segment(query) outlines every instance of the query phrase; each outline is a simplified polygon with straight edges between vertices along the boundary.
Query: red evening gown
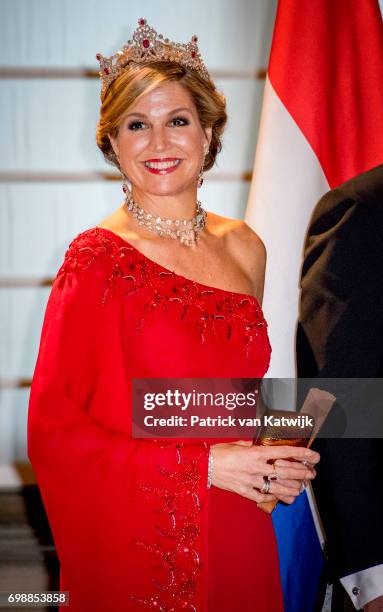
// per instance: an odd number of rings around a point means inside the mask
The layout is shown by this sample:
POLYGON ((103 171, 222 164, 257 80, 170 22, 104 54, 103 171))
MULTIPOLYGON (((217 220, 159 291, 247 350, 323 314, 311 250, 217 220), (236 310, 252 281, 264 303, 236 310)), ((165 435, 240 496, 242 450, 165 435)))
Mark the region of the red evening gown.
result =
POLYGON ((207 486, 208 442, 199 440, 171 441, 138 440, 131 437, 131 379, 143 377, 262 377, 267 369, 270 355, 267 326, 256 298, 215 288, 189 280, 152 261, 116 234, 103 228, 91 228, 72 240, 56 279, 48 302, 30 398, 28 425, 28 451, 45 504, 61 566, 61 589, 70 592, 70 612, 120 612, 142 610, 217 612, 279 612, 283 610, 277 551, 271 517, 258 509, 255 503, 235 494, 207 486))

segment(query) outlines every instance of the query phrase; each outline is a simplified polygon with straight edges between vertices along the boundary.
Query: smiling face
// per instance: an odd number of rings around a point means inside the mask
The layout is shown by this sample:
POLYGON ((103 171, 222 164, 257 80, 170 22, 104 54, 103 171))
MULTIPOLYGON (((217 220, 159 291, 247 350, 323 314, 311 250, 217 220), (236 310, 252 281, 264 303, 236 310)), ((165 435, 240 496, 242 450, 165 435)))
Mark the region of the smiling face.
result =
POLYGON ((116 138, 110 139, 121 168, 132 184, 133 192, 154 195, 176 195, 184 192, 196 190, 199 173, 209 146, 212 130, 211 128, 202 129, 195 105, 188 91, 175 80, 163 84, 143 95, 130 107, 121 124, 116 138))

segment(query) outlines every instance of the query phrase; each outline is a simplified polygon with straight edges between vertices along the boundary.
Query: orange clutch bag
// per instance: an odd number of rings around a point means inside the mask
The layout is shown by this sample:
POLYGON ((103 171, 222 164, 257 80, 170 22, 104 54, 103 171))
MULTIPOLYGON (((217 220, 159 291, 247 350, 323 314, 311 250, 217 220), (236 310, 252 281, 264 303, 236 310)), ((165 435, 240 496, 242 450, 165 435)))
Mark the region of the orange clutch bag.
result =
MULTIPOLYGON (((255 445, 270 446, 279 446, 310 447, 323 424, 335 400, 334 396, 328 392, 317 389, 311 389, 307 396, 300 412, 277 410, 268 410, 264 416, 268 416, 272 417, 272 423, 263 425, 258 432, 256 437, 253 442, 255 445), (303 417, 307 416, 312 421, 310 425, 297 426, 289 425, 274 425, 273 422, 283 418, 291 419, 292 423, 299 416, 303 417)), ((259 508, 268 513, 271 514, 279 501, 269 501, 258 503, 259 508)), ((268 461, 272 464, 273 460, 268 461)))

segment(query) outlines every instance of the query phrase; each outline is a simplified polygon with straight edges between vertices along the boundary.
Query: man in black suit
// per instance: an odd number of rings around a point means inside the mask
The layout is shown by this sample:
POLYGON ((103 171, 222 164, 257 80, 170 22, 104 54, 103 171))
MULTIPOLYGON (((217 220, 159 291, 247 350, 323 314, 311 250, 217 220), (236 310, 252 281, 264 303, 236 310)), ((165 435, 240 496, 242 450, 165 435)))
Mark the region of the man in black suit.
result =
MULTIPOLYGON (((350 180, 328 193, 319 201, 311 220, 306 243, 301 285, 301 305, 297 336, 298 376, 303 377, 342 378, 379 378, 383 376, 383 164, 350 180)), ((370 439, 340 439, 320 438, 313 447, 322 455, 317 470, 318 474, 313 485, 328 544, 330 578, 334 581, 332 611, 337 612, 348 609, 350 598, 356 609, 374 612, 383 611, 383 440, 378 438, 370 439)))

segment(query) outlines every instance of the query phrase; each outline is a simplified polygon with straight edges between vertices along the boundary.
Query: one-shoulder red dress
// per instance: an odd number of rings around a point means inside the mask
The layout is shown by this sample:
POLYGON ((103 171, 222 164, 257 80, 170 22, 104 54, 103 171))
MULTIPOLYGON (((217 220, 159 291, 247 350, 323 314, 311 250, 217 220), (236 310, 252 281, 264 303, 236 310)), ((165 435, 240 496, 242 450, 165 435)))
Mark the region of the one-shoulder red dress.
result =
POLYGON ((207 486, 208 443, 200 440, 170 441, 134 439, 131 434, 131 378, 180 377, 263 377, 271 357, 266 323, 256 298, 211 287, 180 276, 144 256, 133 246, 106 228, 93 228, 80 234, 69 246, 48 301, 30 399, 28 425, 28 451, 43 498, 53 534, 61 568, 61 589, 69 592, 71 606, 59 608, 73 612, 119 612, 143 610, 217 612, 279 612, 283 610, 278 558, 271 517, 258 509, 255 503, 233 493, 207 486))

